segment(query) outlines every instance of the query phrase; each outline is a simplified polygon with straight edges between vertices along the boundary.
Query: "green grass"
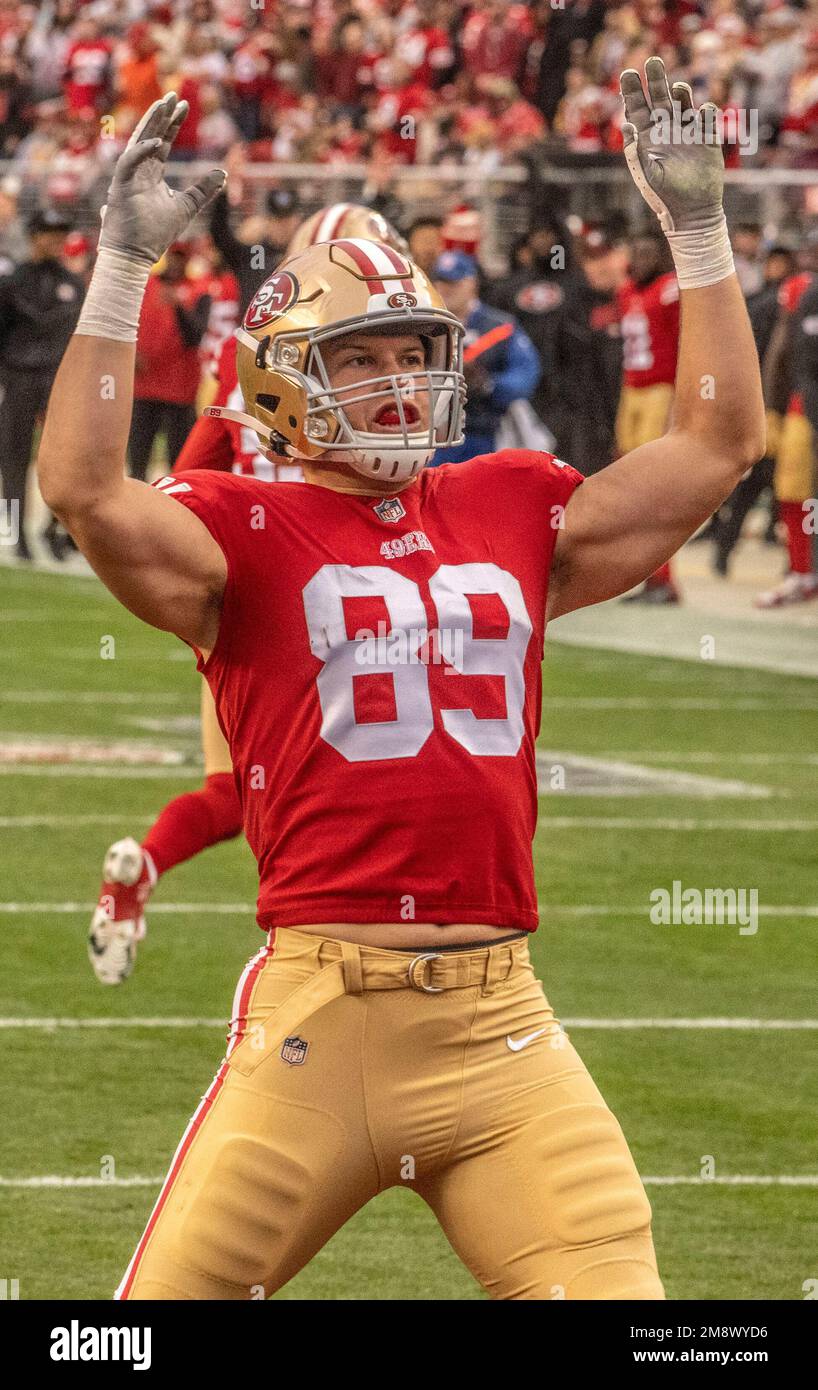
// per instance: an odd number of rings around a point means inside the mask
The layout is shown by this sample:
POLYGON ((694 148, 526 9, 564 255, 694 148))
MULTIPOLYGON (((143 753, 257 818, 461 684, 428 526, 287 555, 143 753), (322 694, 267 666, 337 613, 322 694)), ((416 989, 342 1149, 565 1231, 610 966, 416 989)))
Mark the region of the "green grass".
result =
MULTIPOLYGON (((815 820, 815 767, 804 758, 818 749, 818 690, 804 678, 550 645, 544 669, 543 747, 568 753, 615 757, 768 786, 770 798, 584 797, 563 792, 544 798, 534 849, 543 925, 531 943, 535 965, 559 1017, 568 1018, 747 1016, 776 1019, 815 1018, 816 920, 796 910, 816 903, 816 833, 563 827, 553 817, 815 820), (648 917, 649 893, 675 879, 689 885, 757 888, 762 909, 759 931, 750 937, 729 926, 653 926, 648 917), (648 708, 593 708, 586 699, 649 698, 648 708), (764 905, 792 905, 792 916, 764 917, 764 905), (569 911, 587 903, 616 910, 594 916, 569 911), (713 708, 678 708, 679 700, 716 702, 713 708), (775 761, 748 764, 737 756, 771 754, 775 761), (691 752, 712 755, 706 764, 689 761, 691 752)), ((64 827, 0 827, 0 899, 6 902, 87 902, 95 896, 103 850, 119 834, 142 832, 168 797, 198 784, 196 735, 138 724, 189 717, 198 708, 198 678, 178 643, 133 621, 94 581, 4 570, 0 572, 0 738, 61 735, 168 743, 190 755, 190 765, 158 777, 11 774, 0 776, 0 817, 64 815, 64 827), (111 825, 70 824, 82 815, 112 816, 111 825), (116 659, 100 659, 100 641, 115 637, 116 659)), ((624 1128, 643 1176, 697 1175, 710 1156, 717 1175, 817 1173, 814 1127, 817 1032, 693 1030, 608 1031, 576 1028, 572 1037, 624 1128)), ((0 1176, 91 1175, 113 1159, 118 1177, 161 1174, 222 1053, 219 1027, 179 1030, 2 1031, 0 1176)), ((262 939, 252 920, 256 873, 246 844, 236 840, 177 870, 160 885, 155 902, 248 902, 247 915, 154 914, 134 977, 119 991, 102 991, 84 957, 87 914, 0 913, 0 1016, 227 1016, 237 973, 262 939)), ((660 1267, 671 1298, 801 1299, 803 1281, 818 1277, 818 1187, 649 1187, 660 1267)), ((153 1187, 101 1189, 0 1189, 1 1277, 19 1278, 22 1298, 107 1298, 121 1275, 156 1195, 153 1187)), ((370 1203, 277 1297, 283 1299, 469 1299, 483 1297, 417 1196, 395 1190, 370 1203)))

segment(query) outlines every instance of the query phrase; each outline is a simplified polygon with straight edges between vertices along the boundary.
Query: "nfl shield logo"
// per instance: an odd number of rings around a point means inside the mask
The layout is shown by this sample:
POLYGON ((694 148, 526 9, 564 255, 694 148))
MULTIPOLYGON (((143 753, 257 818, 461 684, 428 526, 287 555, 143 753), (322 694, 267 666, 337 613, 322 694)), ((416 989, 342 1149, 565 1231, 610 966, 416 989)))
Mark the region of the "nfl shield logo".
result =
POLYGON ((285 1039, 281 1048, 280 1055, 283 1060, 291 1065, 304 1064, 309 1044, 298 1036, 294 1036, 285 1039))
POLYGON ((395 523, 405 516, 405 510, 399 498, 388 498, 383 500, 374 506, 374 510, 380 519, 385 522, 391 523, 395 523))

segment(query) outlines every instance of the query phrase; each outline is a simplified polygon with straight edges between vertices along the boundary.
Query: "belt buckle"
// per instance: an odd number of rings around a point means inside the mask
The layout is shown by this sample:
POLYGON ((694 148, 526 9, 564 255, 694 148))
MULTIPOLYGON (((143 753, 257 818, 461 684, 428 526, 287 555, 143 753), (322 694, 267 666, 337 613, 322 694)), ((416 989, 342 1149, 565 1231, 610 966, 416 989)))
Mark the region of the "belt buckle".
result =
POLYGON ((415 978, 415 971, 420 963, 437 959, 442 958, 441 953, 422 953, 413 958, 408 967, 408 979, 411 987, 428 993, 443 992, 443 987, 434 987, 428 984, 422 982, 417 982, 415 978))

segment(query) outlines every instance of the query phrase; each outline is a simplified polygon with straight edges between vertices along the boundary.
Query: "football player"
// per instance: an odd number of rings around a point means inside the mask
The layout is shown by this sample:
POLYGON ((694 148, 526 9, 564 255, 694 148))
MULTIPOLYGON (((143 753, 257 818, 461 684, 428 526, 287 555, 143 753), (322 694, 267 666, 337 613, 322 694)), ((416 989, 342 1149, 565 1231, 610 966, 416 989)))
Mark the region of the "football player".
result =
MULTIPOLYGON (((242 814, 227 742, 219 724, 210 687, 202 681, 201 728, 205 781, 201 788, 176 797, 164 807, 140 844, 130 835, 110 845, 103 863, 103 879, 88 934, 88 956, 100 984, 122 984, 134 968, 138 943, 146 936, 145 910, 152 892, 162 874, 216 844, 241 834, 242 814)), ((245 408, 236 370, 237 340, 231 335, 222 346, 212 387, 216 395, 194 426, 174 466, 173 473, 196 469, 227 471, 268 481, 302 481, 304 476, 299 462, 262 448, 254 429, 231 416, 245 408)), ((362 205, 346 203, 327 206, 309 217, 296 231, 287 249, 287 256, 332 237, 365 237, 405 252, 406 242, 394 226, 378 213, 362 205)))
MULTIPOLYGON (((626 454, 662 436, 667 428, 672 406, 679 336, 679 290, 667 241, 658 229, 633 237, 630 247, 630 277, 617 294, 623 349, 623 381, 615 425, 616 445, 620 454, 626 454)), ((678 603, 679 595, 668 560, 628 600, 654 604, 678 603)))
POLYGON ((273 450, 302 461, 306 483, 272 485, 216 472, 187 472, 148 486, 124 476, 131 379, 140 301, 151 264, 224 182, 218 170, 180 195, 163 183, 163 166, 186 108, 171 93, 145 115, 114 171, 92 285, 53 390, 40 455, 40 487, 103 581, 134 614, 190 644, 211 688, 230 747, 247 836, 260 866, 258 920, 267 937, 238 983, 226 1055, 188 1128, 118 1293, 122 1299, 245 1299, 268 1296, 290 1279, 353 1213, 386 1187, 408 1184, 430 1204, 458 1255, 495 1299, 657 1299, 663 1296, 651 1237, 649 1205, 622 1131, 557 1020, 528 959, 527 936, 538 924, 531 845, 536 823, 535 739, 539 723, 542 644, 547 619, 624 592, 646 577, 707 519, 763 450, 765 421, 757 361, 722 212, 723 165, 712 106, 694 110, 689 86, 668 83, 661 60, 649 59, 645 76, 624 72, 626 161, 672 246, 683 305, 674 421, 666 434, 587 479, 551 455, 518 450, 427 471, 434 449, 460 438, 463 412, 462 329, 418 268, 392 249, 355 237, 316 245, 284 262, 256 295, 237 334, 245 420, 273 450), (716 402, 699 388, 705 372, 714 376, 716 402), (674 106, 688 127, 679 139, 674 106), (117 392, 98 389, 113 374, 117 392))

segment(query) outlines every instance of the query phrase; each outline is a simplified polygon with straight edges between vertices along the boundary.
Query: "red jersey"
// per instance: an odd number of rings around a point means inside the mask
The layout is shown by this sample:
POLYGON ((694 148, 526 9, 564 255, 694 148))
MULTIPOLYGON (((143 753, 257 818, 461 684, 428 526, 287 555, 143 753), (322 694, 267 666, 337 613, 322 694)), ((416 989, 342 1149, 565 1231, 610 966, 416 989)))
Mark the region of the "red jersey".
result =
POLYGON ((640 287, 630 280, 617 293, 623 343, 624 384, 630 387, 644 387, 675 382, 679 329, 679 293, 675 273, 669 272, 658 277, 646 286, 640 287))
MULTIPOLYGON (((303 471, 299 462, 288 458, 273 462, 260 452, 259 440, 254 430, 228 419, 200 416, 187 438, 173 468, 174 474, 189 470, 209 470, 224 471, 257 478, 263 481, 303 481, 303 471)), ((242 411, 246 408, 238 381, 236 366, 237 340, 232 336, 224 342, 215 374, 220 387, 212 404, 242 411)))
POLYGON ((112 47, 108 39, 99 38, 88 41, 76 41, 67 52, 65 68, 65 95, 69 112, 76 112, 90 107, 96 110, 105 92, 108 76, 112 47))
MULTIPOLYGON (((134 387, 135 399, 152 399, 179 404, 194 404, 201 377, 201 366, 198 347, 184 345, 172 299, 166 295, 166 287, 159 276, 151 276, 148 281, 139 320, 134 387)), ((201 281, 183 281, 174 286, 182 306, 189 310, 206 291, 201 281)))
POLYGON ((259 864, 258 921, 262 927, 350 921, 474 922, 534 931, 537 913, 531 846, 537 815, 535 744, 541 709, 541 667, 549 574, 563 509, 582 477, 550 455, 516 449, 426 471, 395 500, 202 472, 175 475, 154 484, 198 515, 224 551, 228 573, 218 637, 207 662, 198 655, 230 747, 248 840, 259 864))
MULTIPOLYGON (((778 293, 778 305, 788 315, 794 315, 802 298, 808 287, 812 284, 814 277, 813 272, 805 271, 788 277, 782 281, 778 293)), ((800 391, 792 391, 787 402, 787 412, 793 414, 804 415, 803 395, 800 391)))

